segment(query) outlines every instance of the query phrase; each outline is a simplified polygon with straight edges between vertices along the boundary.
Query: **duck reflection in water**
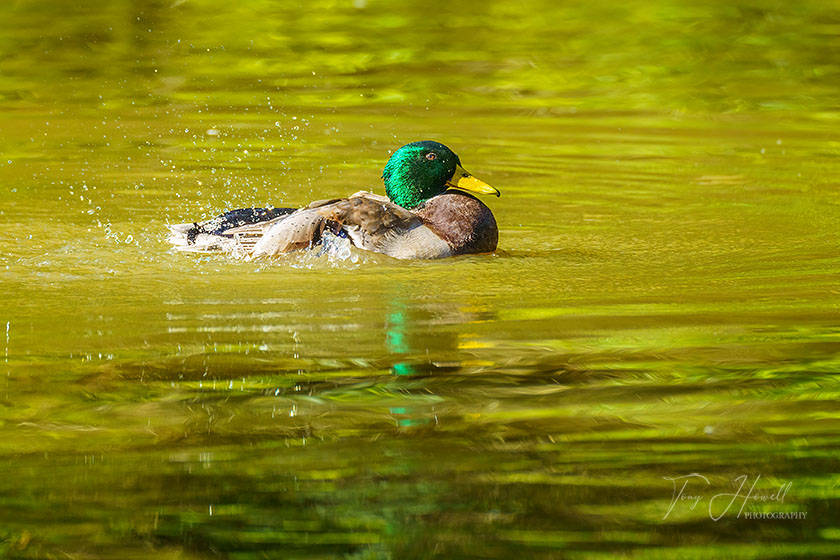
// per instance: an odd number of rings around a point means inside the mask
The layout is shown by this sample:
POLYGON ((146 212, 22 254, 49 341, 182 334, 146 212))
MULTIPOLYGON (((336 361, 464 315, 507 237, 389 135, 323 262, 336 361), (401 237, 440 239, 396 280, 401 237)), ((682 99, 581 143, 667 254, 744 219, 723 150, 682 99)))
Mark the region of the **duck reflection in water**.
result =
MULTIPOLYGON (((402 377, 425 378, 434 377, 444 373, 455 374, 464 368, 464 348, 475 344, 462 333, 463 329, 446 328, 493 319, 494 312, 451 301, 435 303, 411 301, 404 296, 410 292, 409 286, 402 284, 395 286, 395 294, 389 301, 385 328, 386 334, 385 343, 390 356, 390 370, 393 375, 402 377)), ((412 408, 400 406, 391 408, 392 415, 396 416, 398 426, 405 427, 439 422, 433 407, 412 408)))

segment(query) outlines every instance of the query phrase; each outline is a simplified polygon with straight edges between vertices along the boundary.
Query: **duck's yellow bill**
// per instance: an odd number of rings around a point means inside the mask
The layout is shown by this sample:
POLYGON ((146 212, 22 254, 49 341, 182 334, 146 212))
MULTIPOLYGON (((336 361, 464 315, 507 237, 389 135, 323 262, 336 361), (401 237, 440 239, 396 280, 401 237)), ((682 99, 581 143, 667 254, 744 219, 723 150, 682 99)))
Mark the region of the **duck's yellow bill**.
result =
POLYGON ((497 189, 482 181, 476 178, 466 171, 459 165, 456 169, 452 177, 446 183, 448 187, 456 188, 475 193, 482 194, 492 194, 499 197, 500 193, 497 189))

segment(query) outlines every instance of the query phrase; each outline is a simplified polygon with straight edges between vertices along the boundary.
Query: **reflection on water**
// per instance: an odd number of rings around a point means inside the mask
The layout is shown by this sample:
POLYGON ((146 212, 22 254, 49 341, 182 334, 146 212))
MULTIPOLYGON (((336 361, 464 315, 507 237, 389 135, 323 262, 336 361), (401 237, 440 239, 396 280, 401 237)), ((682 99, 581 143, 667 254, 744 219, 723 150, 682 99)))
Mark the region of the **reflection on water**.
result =
POLYGON ((303 4, 206 0, 77 6, 67 2, 8 2, 0 8, 6 28, 0 39, 0 198, 3 366, 0 370, 0 556, 29 558, 611 558, 838 557, 838 288, 838 9, 823 3, 565 3, 318 2, 303 4), (328 251, 254 262, 168 252, 165 225, 245 205, 296 204, 378 187, 388 152, 407 141, 441 139, 505 194, 490 203, 501 227, 497 254, 407 263, 335 247, 328 251), (674 500, 676 478, 694 473, 684 499, 674 500))

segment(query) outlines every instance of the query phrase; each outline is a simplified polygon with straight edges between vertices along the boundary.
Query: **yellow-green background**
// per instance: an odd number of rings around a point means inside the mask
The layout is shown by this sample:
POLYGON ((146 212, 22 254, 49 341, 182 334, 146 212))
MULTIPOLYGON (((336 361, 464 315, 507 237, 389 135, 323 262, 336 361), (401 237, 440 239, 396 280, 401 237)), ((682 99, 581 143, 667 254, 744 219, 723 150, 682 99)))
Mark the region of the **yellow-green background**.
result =
POLYGON ((13 558, 827 558, 840 556, 838 376, 840 372, 840 5, 823 1, 498 1, 376 0, 296 2, 196 0, 79 2, 7 0, 0 5, 0 337, 0 553, 13 558), (379 172, 391 149, 418 139, 442 140, 459 154, 465 167, 503 191, 489 202, 500 224, 497 253, 431 262, 403 262, 359 253, 355 261, 308 254, 252 263, 168 252, 164 225, 258 204, 294 205, 380 186, 379 172), (673 486, 665 477, 691 473, 709 477, 713 493, 732 492, 735 477, 747 474, 764 494, 792 481, 784 503, 751 504, 751 511, 808 511, 805 520, 746 520, 734 511, 713 522, 705 501, 693 510, 682 502, 666 517, 673 486))

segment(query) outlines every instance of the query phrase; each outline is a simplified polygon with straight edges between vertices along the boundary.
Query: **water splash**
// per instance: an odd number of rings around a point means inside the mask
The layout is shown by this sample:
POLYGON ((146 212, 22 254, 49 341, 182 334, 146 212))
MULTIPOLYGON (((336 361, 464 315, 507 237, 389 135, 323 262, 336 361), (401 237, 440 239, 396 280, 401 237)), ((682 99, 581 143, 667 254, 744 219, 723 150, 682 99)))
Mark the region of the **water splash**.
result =
POLYGON ((289 254, 287 259, 282 259, 283 263, 294 268, 316 268, 324 265, 336 267, 343 267, 358 264, 360 259, 358 250, 354 248, 350 239, 325 231, 319 244, 308 251, 289 254))
POLYGON ((325 232, 322 238, 322 243, 317 255, 318 257, 325 256, 332 261, 348 261, 352 263, 358 262, 358 255, 352 251, 352 244, 349 238, 333 234, 330 232, 325 232))

